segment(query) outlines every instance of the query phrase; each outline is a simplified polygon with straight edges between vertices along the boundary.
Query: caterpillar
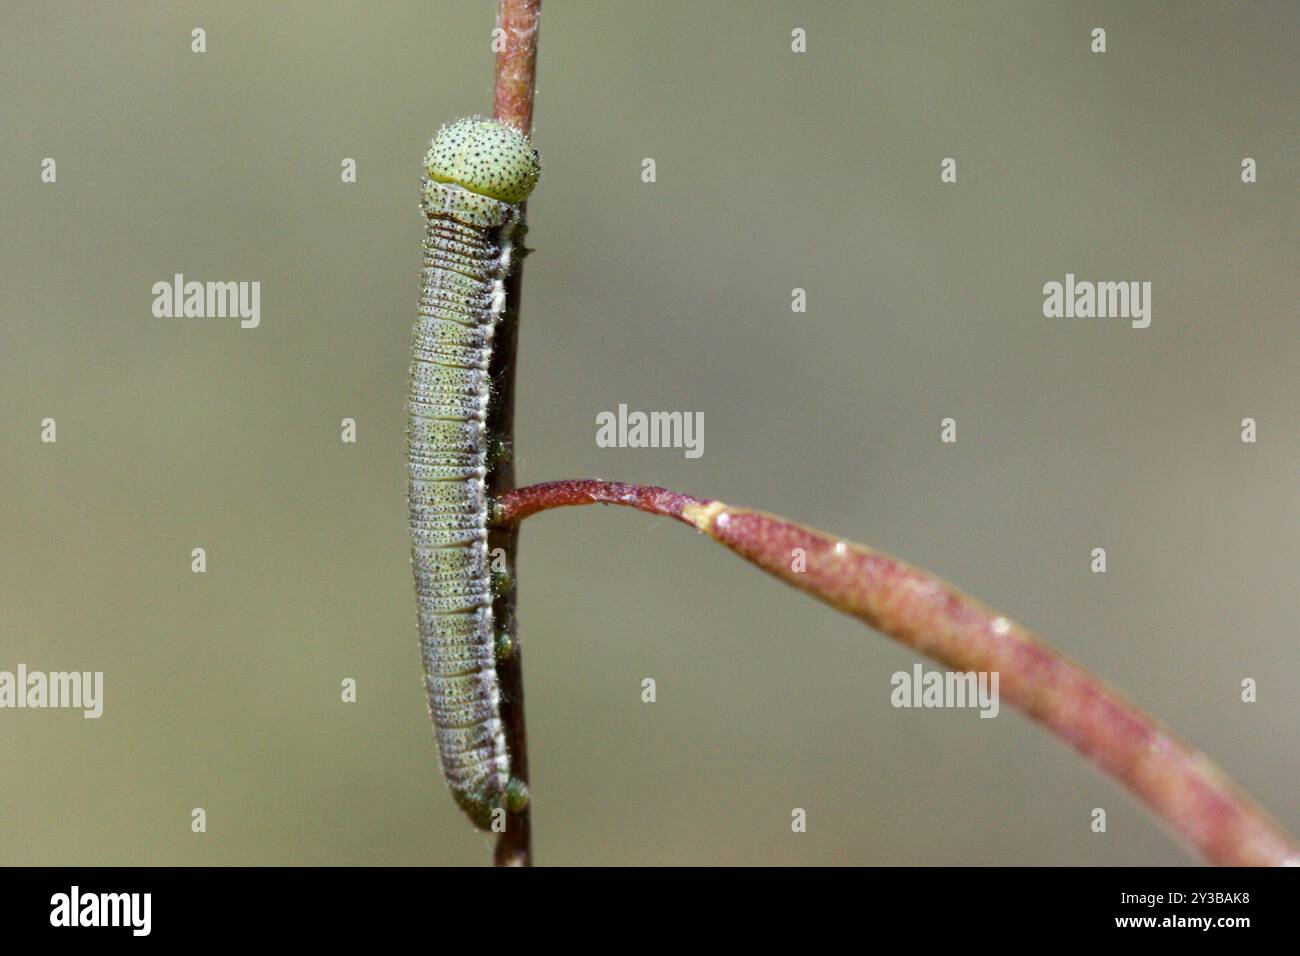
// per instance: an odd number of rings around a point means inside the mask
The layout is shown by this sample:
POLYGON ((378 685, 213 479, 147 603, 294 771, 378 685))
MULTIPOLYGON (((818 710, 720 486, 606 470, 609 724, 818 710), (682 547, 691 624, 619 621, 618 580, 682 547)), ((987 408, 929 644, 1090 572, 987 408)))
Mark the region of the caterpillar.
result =
POLYGON ((434 137, 425 157, 420 203, 426 219, 421 290, 414 330, 408 405, 408 488, 412 558, 425 682, 443 773, 455 800, 479 829, 491 829, 496 809, 521 810, 528 798, 524 782, 513 777, 501 714, 491 568, 487 551, 489 435, 485 424, 491 392, 489 372, 495 328, 505 308, 504 281, 511 267, 512 236, 520 220, 521 207, 540 175, 539 157, 524 133, 480 116, 445 124, 434 137))

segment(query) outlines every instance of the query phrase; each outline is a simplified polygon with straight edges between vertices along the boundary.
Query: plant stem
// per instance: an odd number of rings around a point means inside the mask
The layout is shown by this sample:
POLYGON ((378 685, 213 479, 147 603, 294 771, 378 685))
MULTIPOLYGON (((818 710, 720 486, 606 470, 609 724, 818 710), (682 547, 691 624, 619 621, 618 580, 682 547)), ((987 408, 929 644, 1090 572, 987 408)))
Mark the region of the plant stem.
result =
MULTIPOLYGON (((499 440, 504 452, 485 478, 489 495, 494 499, 515 488, 513 450, 515 373, 526 225, 526 208, 516 229, 513 264, 505 284, 506 308, 497 325, 489 374, 493 399, 487 418, 487 431, 499 440)), ((529 133, 532 120, 540 0, 499 0, 498 25, 503 31, 504 46, 497 55, 493 118, 529 133)), ((515 613, 517 589, 516 561, 517 528, 505 527, 490 530, 488 543, 489 553, 504 552, 509 575, 493 602, 494 619, 502 631, 510 636, 514 653, 498 662, 502 719, 511 760, 511 775, 527 783, 529 778, 521 647, 515 613)), ((493 855, 496 866, 531 866, 531 819, 528 805, 521 810, 507 813, 505 830, 499 835, 493 855)))
POLYGON ((494 97, 494 118, 517 128, 526 134, 531 133, 536 73, 538 24, 542 0, 500 0, 498 8, 498 26, 503 32, 503 45, 496 58, 494 97))
POLYGON ((524 518, 551 508, 589 504, 616 504, 674 518, 692 526, 774 576, 957 671, 999 672, 1001 696, 1057 735, 1139 797, 1159 819, 1209 862, 1224 865, 1300 865, 1300 847, 1269 815, 1203 754, 1187 744, 1104 682, 1051 648, 1029 631, 929 573, 883 553, 768 514, 674 493, 665 489, 589 480, 544 483, 513 491, 499 501, 493 521, 510 528, 524 518), (805 557, 803 571, 794 559, 798 548, 805 557))

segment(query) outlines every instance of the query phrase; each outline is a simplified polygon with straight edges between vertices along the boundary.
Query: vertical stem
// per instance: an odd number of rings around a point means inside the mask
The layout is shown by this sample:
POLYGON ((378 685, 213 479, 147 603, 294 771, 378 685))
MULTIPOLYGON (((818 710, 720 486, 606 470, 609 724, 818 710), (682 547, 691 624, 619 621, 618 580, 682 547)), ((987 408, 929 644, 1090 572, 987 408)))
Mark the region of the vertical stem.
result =
MULTIPOLYGON (((496 437, 504 451, 489 471, 486 481, 489 495, 495 499, 515 488, 513 421, 517 339, 526 231, 526 207, 515 233, 513 266, 506 280, 506 309, 496 329, 490 371, 493 401, 487 416, 487 433, 496 437)), ((532 121, 538 26, 541 0, 499 0, 498 25, 504 32, 504 46, 497 54, 493 118, 530 133, 532 121)), ((510 575, 493 602, 494 619, 509 638, 514 653, 498 662, 502 715, 513 776, 528 784, 529 778, 522 669, 522 649, 515 615, 517 587, 516 564, 518 529, 514 526, 490 530, 488 544, 490 555, 503 550, 510 575)), ((531 866, 531 825, 529 805, 518 812, 507 812, 506 830, 499 835, 493 858, 497 866, 531 866)))
MULTIPOLYGON (((528 784, 529 778, 522 670, 522 650, 515 611, 517 587, 516 558, 518 526, 489 529, 488 546, 491 556, 503 551, 509 576, 494 598, 493 613, 498 629, 509 636, 512 653, 496 662, 501 696, 501 711, 511 763, 511 775, 528 784)), ((516 488, 513 458, 513 421, 515 370, 523 249, 521 241, 516 247, 514 266, 506 282, 506 309, 497 326, 490 369, 493 399, 487 418, 488 433, 498 437, 505 450, 486 478, 489 495, 495 499, 516 488)), ((526 866, 531 864, 531 831, 529 806, 507 814, 506 829, 498 837, 494 858, 497 866, 526 866)))
POLYGON ((526 134, 531 133, 536 70, 538 19, 540 15, 541 0, 499 0, 498 26, 503 32, 504 43, 496 58, 496 76, 494 92, 494 118, 501 122, 514 126, 526 134))

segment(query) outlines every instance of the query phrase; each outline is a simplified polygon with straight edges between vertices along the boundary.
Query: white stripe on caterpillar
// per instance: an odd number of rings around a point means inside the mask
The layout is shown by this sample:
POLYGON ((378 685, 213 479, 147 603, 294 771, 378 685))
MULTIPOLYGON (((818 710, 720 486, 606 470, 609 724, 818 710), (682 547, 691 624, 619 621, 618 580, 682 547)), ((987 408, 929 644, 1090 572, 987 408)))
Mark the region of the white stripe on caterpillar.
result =
POLYGON ((408 480, 413 564, 426 687, 444 774, 457 802, 479 828, 491 827, 493 811, 508 804, 516 810, 526 801, 526 789, 510 776, 510 760, 500 713, 490 567, 487 552, 487 451, 486 420, 490 391, 489 369, 494 331, 505 306, 504 282, 511 265, 511 235, 540 172, 536 152, 522 133, 491 120, 473 116, 444 126, 435 137, 426 155, 421 202, 427 221, 421 294, 414 332, 408 412, 408 480))

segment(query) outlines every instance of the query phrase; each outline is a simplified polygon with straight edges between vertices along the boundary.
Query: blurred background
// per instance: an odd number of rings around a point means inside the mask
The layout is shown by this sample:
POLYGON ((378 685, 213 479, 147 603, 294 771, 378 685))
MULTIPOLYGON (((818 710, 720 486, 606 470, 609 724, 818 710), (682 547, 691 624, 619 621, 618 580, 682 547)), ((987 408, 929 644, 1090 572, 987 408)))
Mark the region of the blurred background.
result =
MULTIPOLYGON (((516 428, 520 482, 587 476, 652 483, 782 514, 920 563, 1039 632, 1203 748, 1294 832, 1300 831, 1297 374, 1296 7, 1294 3, 548 3, 543 10, 535 137, 545 169, 530 209, 516 428), (1153 282, 1153 323, 1043 318, 1043 283, 1078 278, 1153 282), (619 407, 704 413, 704 454, 596 447, 596 414, 619 407), (942 418, 957 419, 957 445, 939 443, 942 418), (942 158, 957 159, 958 183, 939 183, 942 158), (1092 548, 1107 548, 1108 573, 1090 573, 1092 548), (1245 416, 1258 420, 1258 444, 1239 441, 1245 416), (1259 681, 1258 703, 1239 701, 1244 677, 1259 681), (1107 29, 1107 53, 1088 51, 1094 26, 1107 29), (1244 156, 1257 159, 1259 182, 1240 182, 1244 156), (791 53, 791 29, 807 30, 807 53, 791 53), (791 313, 793 288, 807 289, 808 312, 791 313)), ((491 842, 464 821, 441 780, 421 683, 405 516, 404 401, 420 261, 419 160, 439 123, 491 107, 493 2, 4 5, 0 20, 4 232, 0 297, 0 670, 104 670, 106 712, 0 711, 0 862, 8 864, 485 864, 491 842), (152 317, 152 283, 186 279, 261 282, 261 323, 152 317), (190 833, 191 808, 206 809, 208 833, 190 833), (57 159, 57 184, 40 182, 42 158, 57 159), (39 442, 44 417, 57 419, 57 444, 39 442), (340 442, 342 418, 358 421, 357 444, 340 442), (206 548, 208 572, 191 573, 192 548, 206 548), (357 160, 357 183, 340 182, 343 159, 357 160), (357 703, 339 701, 346 677, 358 681, 357 703), (207 53, 190 52, 193 28, 206 30, 207 53)), ((889 679, 916 655, 765 576, 681 525, 620 509, 569 509, 527 521, 520 551, 520 601, 538 864, 1178 864, 1191 861, 1136 801, 1009 707, 994 721, 969 710, 894 710, 889 679), (1108 833, 1089 832, 1091 808, 1108 809, 1108 833), (790 832, 792 808, 808 811, 807 834, 790 832), (656 679, 658 703, 640 702, 643 678, 656 679)))

